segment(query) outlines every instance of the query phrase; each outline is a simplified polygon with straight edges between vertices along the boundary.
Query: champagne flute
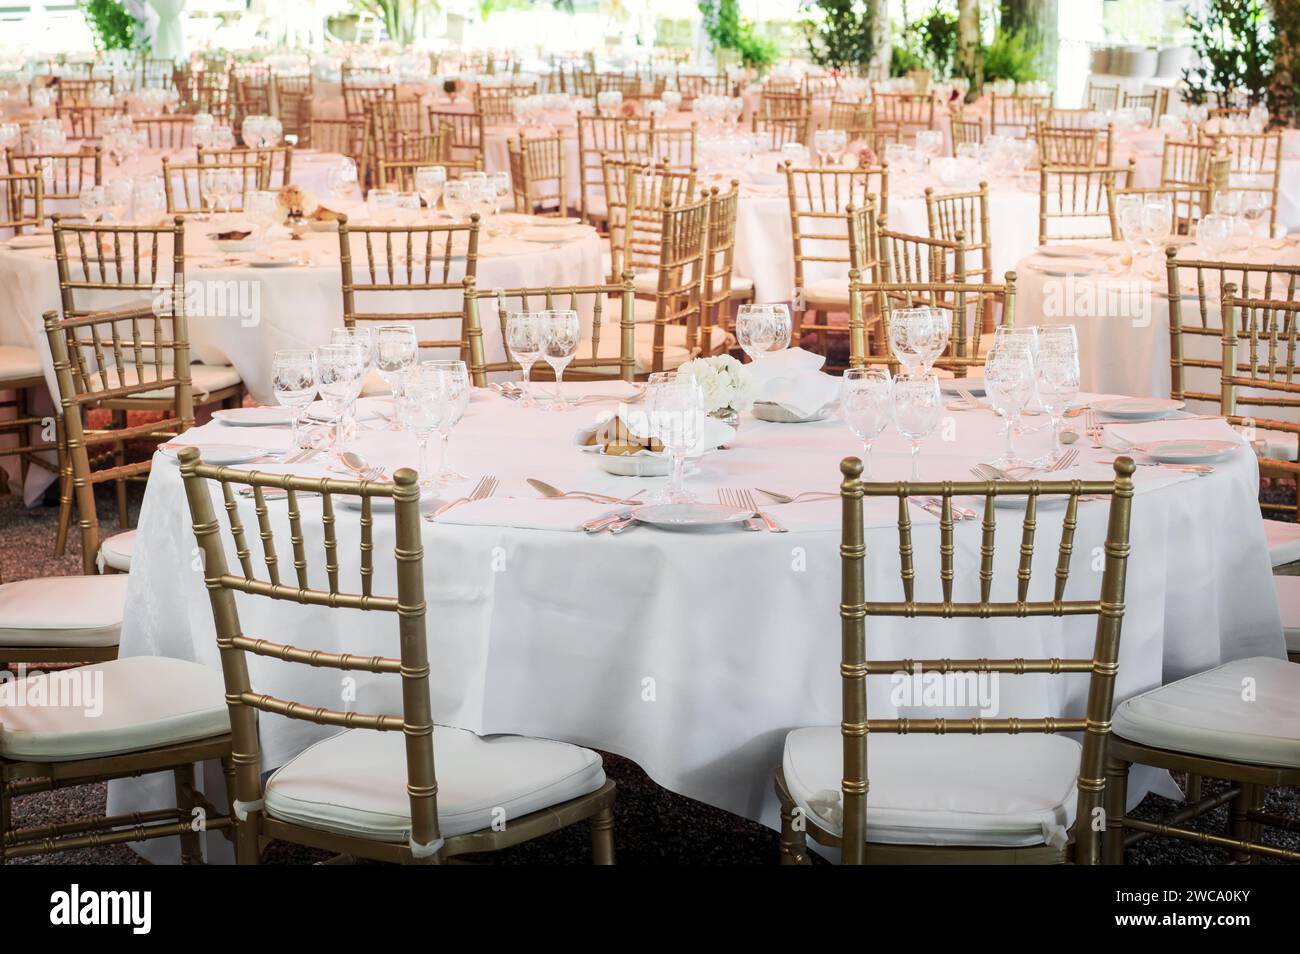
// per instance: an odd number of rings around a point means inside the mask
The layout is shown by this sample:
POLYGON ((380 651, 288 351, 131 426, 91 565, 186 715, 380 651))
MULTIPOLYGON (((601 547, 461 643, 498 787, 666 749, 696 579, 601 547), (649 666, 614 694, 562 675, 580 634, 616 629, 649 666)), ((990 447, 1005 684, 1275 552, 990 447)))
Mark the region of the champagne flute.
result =
POLYGON ((550 409, 561 411, 570 409, 570 405, 564 401, 561 387, 564 368, 570 363, 577 352, 581 339, 581 330, 578 313, 572 310, 549 310, 542 312, 542 356, 555 372, 555 398, 550 409))
POLYGON ((685 375, 659 381, 647 388, 646 400, 651 434, 661 442, 671 457, 672 467, 669 484, 662 498, 670 503, 687 503, 696 500, 695 495, 685 489, 685 458, 701 441, 706 421, 702 388, 693 376, 685 375))
POLYGON ((304 409, 316 396, 316 365, 314 352, 307 350, 278 350, 273 353, 273 386, 278 404, 291 408, 292 446, 300 449, 300 422, 304 409))
POLYGON ((841 413, 850 430, 863 444, 864 478, 871 480, 872 447, 875 439, 890 423, 892 415, 892 381, 888 368, 877 367, 873 368, 850 368, 844 372, 841 384, 841 413))
POLYGON ((507 314, 506 333, 506 343, 509 351, 521 366, 524 397, 520 403, 524 406, 533 406, 535 402, 531 393, 531 369, 540 355, 543 347, 543 322, 541 313, 522 311, 507 314))
POLYGON ((893 381, 891 391, 894 424, 900 434, 911 442, 911 479, 916 482, 920 480, 919 461, 922 442, 937 426, 943 409, 938 376, 932 371, 919 371, 893 381))

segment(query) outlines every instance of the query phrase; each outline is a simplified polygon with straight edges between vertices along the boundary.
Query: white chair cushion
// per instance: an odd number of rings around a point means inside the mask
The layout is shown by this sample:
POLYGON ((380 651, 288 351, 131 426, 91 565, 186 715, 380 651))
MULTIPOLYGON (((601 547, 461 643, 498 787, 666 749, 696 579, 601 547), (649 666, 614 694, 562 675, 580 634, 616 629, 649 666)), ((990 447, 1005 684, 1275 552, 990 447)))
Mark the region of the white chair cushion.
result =
MULTIPOLYGON (((601 760, 594 751, 565 743, 506 735, 482 738, 464 729, 437 726, 433 735, 438 790, 438 817, 443 838, 489 828, 494 820, 493 809, 503 809, 507 824, 525 815, 598 790, 606 783, 601 760)), ((388 842, 406 842, 411 827, 403 733, 349 730, 312 746, 275 772, 265 786, 265 808, 271 816, 313 828, 388 842)))
POLYGON ((847 310, 850 306, 849 285, 847 277, 842 279, 835 278, 818 280, 808 283, 804 286, 804 294, 806 302, 810 307, 827 308, 841 308, 847 310))
POLYGON ((0 646, 79 647, 106 647, 119 643, 128 578, 124 573, 104 576, 66 576, 23 580, 0 585, 0 646))
MULTIPOLYGON (((1020 847, 1048 844, 1063 845, 1077 807, 1076 787, 1081 751, 1079 744, 1065 736, 1021 735, 952 736, 872 734, 868 740, 867 842, 894 844, 1020 847)), ((837 835, 842 832, 842 738, 839 726, 802 728, 787 734, 782 769, 791 795, 813 823, 837 835)))
POLYGON ((1291 462, 1296 462, 1298 458, 1298 435, 1288 432, 1258 428, 1253 432, 1252 440, 1263 444, 1262 455, 1267 458, 1291 462))
MULTIPOLYGON (((192 390, 195 403, 200 405, 210 394, 241 384, 241 379, 237 371, 231 366, 200 364, 191 364, 190 369, 192 390)), ((134 367, 126 367, 120 381, 116 370, 107 373, 109 388, 134 385, 140 379, 134 367)), ((170 398, 171 388, 162 388, 131 395, 127 398, 145 399, 170 398)), ((88 376, 87 383, 92 391, 102 389, 103 383, 97 374, 88 376)), ((146 364, 145 382, 157 376, 153 367, 146 364)), ((164 376, 172 373, 164 366, 164 376)))
POLYGON ((136 539, 136 530, 131 530, 116 534, 108 538, 101 543, 99 555, 99 561, 101 573, 105 566, 124 573, 129 572, 136 539))
POLYGON ((4 345, 0 347, 0 383, 24 381, 41 377, 42 371, 37 351, 24 347, 4 345))
POLYGON ((731 279, 730 289, 733 297, 739 296, 742 297, 753 295, 754 291, 754 283, 751 278, 739 276, 733 272, 731 279))
POLYGON ((634 285, 635 293, 639 296, 653 297, 658 294, 659 272, 655 270, 638 272, 634 277, 634 285))
POLYGON ((1272 567, 1276 567, 1300 560, 1300 523, 1265 519, 1264 524, 1272 567))
POLYGON ((0 686, 0 756, 39 761, 63 761, 123 753, 208 738, 230 732, 222 672, 191 662, 167 657, 141 656, 32 676, 0 686), (44 704, 32 703, 41 692, 44 704))
POLYGON ((1150 746, 1238 762, 1300 768, 1300 667, 1280 658, 1256 657, 1232 662, 1135 696, 1117 707, 1111 727, 1117 736, 1150 746))
POLYGON ((1285 639, 1287 653, 1300 653, 1300 576, 1274 576, 1273 580, 1278 602, 1285 639))

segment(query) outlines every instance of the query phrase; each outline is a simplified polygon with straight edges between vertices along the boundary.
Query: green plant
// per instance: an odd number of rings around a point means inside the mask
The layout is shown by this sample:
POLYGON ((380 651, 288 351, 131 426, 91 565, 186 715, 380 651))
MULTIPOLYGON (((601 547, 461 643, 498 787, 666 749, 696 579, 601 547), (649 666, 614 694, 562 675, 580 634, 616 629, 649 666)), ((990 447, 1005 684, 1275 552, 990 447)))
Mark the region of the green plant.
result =
POLYGON ((82 0, 80 5, 91 32, 97 50, 129 49, 136 48, 138 39, 143 44, 143 37, 137 37, 138 23, 118 0, 82 0))
POLYGON ((1300 5, 1288 0, 1277 0, 1274 4, 1274 27, 1276 34, 1275 59, 1273 79, 1269 91, 1271 111, 1290 127, 1300 122, 1300 5))
POLYGON ((757 25, 751 21, 745 20, 741 25, 738 50, 741 55, 742 63, 747 67, 764 67, 769 66, 776 61, 779 52, 777 43, 767 35, 759 32, 757 25))
POLYGON ((946 80, 951 76, 956 53, 959 29, 958 16, 955 11, 936 6, 926 17, 909 25, 907 31, 913 39, 915 52, 937 79, 946 80))
POLYGON ((1040 53, 1035 45, 1031 44, 1022 32, 1007 32, 999 29, 990 43, 983 47, 982 54, 985 81, 1009 79, 1019 83, 1040 79, 1036 65, 1040 53))
POLYGON ((811 58, 820 66, 839 69, 849 66, 865 66, 871 62, 875 52, 874 30, 878 4, 862 0, 801 0, 801 10, 820 13, 820 17, 807 17, 799 24, 806 38, 811 58))
POLYGON ((1212 0, 1203 18, 1188 13, 1187 25, 1193 32, 1192 45, 1199 61, 1199 65, 1184 70, 1183 77, 1187 87, 1185 97, 1190 103, 1202 104, 1213 94, 1221 105, 1225 105, 1233 91, 1243 91, 1252 107, 1263 99, 1273 74, 1276 49, 1276 39, 1264 0, 1212 0))
POLYGON ((890 76, 905 76, 911 71, 925 69, 925 64, 920 55, 913 49, 901 44, 895 44, 892 48, 891 53, 890 76))
POLYGON ((353 0, 353 5, 361 11, 371 13, 383 23, 389 39, 404 45, 414 41, 426 18, 439 10, 441 5, 437 0, 353 0))
POLYGON ((778 51, 776 42, 760 31, 755 23, 740 16, 738 0, 698 0, 698 7, 702 15, 704 29, 711 42, 714 50, 732 50, 739 53, 743 64, 748 67, 760 67, 769 65, 777 59, 778 51))

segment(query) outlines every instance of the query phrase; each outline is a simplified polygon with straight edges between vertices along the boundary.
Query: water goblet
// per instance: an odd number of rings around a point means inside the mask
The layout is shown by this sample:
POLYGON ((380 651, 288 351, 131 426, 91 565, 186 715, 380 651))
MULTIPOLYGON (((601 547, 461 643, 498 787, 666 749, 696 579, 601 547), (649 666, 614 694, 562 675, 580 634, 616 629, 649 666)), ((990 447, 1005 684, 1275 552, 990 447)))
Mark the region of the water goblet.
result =
POLYGON ((911 480, 920 480, 919 463, 922 442, 937 426, 943 409, 938 377, 933 371, 917 371, 908 375, 897 378, 892 382, 891 393, 894 425, 901 435, 909 440, 911 448, 911 480))
POLYGON ((510 353, 520 365, 522 374, 521 384, 525 397, 519 402, 524 406, 533 406, 535 402, 531 394, 531 369, 542 352, 543 344, 543 321, 541 312, 518 311, 507 314, 506 331, 506 344, 510 353))
POLYGON ((892 380, 887 367, 849 368, 844 372, 841 382, 841 415, 852 433, 863 443, 864 478, 870 480, 872 476, 872 451, 874 440, 890 423, 893 411, 892 380))
POLYGON ((568 410, 571 406, 564 400, 561 388, 563 371, 576 354, 581 340, 581 330, 578 312, 571 310, 547 310, 542 313, 542 356, 555 372, 555 397, 550 409, 559 411, 568 410))
POLYGON ((277 402, 291 410, 291 443, 294 448, 300 448, 300 424, 303 411, 316 395, 316 371, 315 352, 308 350, 279 350, 274 352, 272 373, 274 390, 277 402))

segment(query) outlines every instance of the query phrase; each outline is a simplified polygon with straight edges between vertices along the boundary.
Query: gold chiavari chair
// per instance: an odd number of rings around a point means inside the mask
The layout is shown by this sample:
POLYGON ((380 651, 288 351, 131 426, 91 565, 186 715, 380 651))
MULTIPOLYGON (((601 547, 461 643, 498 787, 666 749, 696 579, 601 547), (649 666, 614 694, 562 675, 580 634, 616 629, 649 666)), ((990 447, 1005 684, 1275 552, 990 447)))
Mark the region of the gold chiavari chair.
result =
POLYGON ((597 83, 596 88, 597 95, 602 92, 620 92, 625 100, 640 99, 642 94, 642 82, 639 76, 620 73, 599 73, 596 78, 597 83))
POLYGON ((233 93, 233 121, 236 125, 236 132, 246 117, 252 115, 270 115, 272 111, 272 81, 269 67, 250 65, 244 65, 231 71, 229 86, 233 93))
POLYGON ((1051 95, 1019 95, 1001 96, 996 93, 990 93, 990 135, 1011 135, 1021 138, 1029 136, 1038 128, 1042 113, 1051 108, 1052 99, 1051 95))
MULTIPOLYGON (((864 482, 862 460, 849 457, 841 463, 843 504, 841 620, 842 725, 798 729, 788 735, 775 783, 782 814, 781 862, 809 865, 805 837, 841 849, 844 863, 1100 863, 1101 835, 1093 822, 1101 808, 1124 600, 1135 464, 1123 456, 1115 461, 1113 481, 878 483, 864 482), (1089 679, 1085 715, 996 718, 869 718, 867 678, 916 672, 988 673, 1047 680, 1071 673, 1089 679), (881 659, 867 648, 868 620, 919 617, 954 630, 979 619, 1013 619, 1027 616, 1063 621, 1072 616, 1096 616, 1092 651, 1079 658, 881 659), (901 601, 868 599, 865 578, 864 498, 897 501, 901 601), (1079 599, 1082 587, 1069 589, 1069 574, 1081 545, 1078 516, 1082 498, 1094 495, 1110 498, 1099 598, 1079 599), (940 497, 938 581, 916 581, 910 497, 940 497), (1002 533, 1021 548, 1014 597, 1009 587, 995 587, 998 497, 1024 495, 1028 502, 1020 533, 1002 533), (965 494, 985 498, 979 571, 956 566, 968 549, 956 546, 952 499, 965 494), (1041 505, 1053 499, 1065 499, 1056 558, 1033 559, 1041 505), (1034 564, 1056 572, 1039 572, 1044 598, 1031 600, 1034 564), (940 827, 955 837, 935 838, 940 827), (1063 735, 1082 732, 1082 743, 1063 735)), ((999 630, 988 628, 983 637, 992 640, 999 630)))
POLYGON ((192 73, 187 108, 187 112, 208 112, 221 122, 232 122, 235 114, 234 98, 228 87, 226 73, 209 70, 192 73))
POLYGON ((1108 124, 1105 128, 1052 127, 1039 124, 1037 138, 1040 164, 1059 167, 1093 167, 1099 165, 1108 166, 1112 165, 1113 128, 1108 124))
POLYGON ((346 119, 364 121, 377 104, 382 102, 395 103, 398 98, 398 90, 396 85, 384 84, 358 84, 345 81, 342 87, 346 119))
POLYGON ((68 138, 74 140, 97 139, 101 134, 101 127, 111 116, 121 116, 127 114, 124 106, 63 105, 56 107, 56 115, 68 125, 68 138))
POLYGON ((810 97, 800 92, 769 91, 765 89, 760 96, 760 101, 751 121, 752 131, 770 133, 773 150, 789 143, 808 143, 811 131, 812 110, 810 97))
POLYGON ((1067 108, 1053 107, 1045 111, 1045 115, 1041 120, 1042 124, 1054 128, 1065 128, 1074 129, 1093 128, 1097 118, 1097 111, 1089 107, 1085 106, 1076 108, 1067 108))
POLYGON ((409 467, 397 470, 391 483, 275 475, 204 465, 197 449, 186 449, 181 456, 182 473, 213 612, 232 733, 236 862, 258 864, 265 840, 277 839, 375 860, 412 864, 436 864, 465 853, 499 849, 590 819, 594 862, 613 864, 612 806, 616 791, 596 753, 571 745, 516 736, 482 738, 466 730, 433 724, 418 477, 409 467), (300 604, 303 619, 327 606, 330 613, 391 613, 400 642, 397 658, 288 645, 245 633, 238 610, 258 599, 300 604), (267 695, 253 680, 249 657, 361 673, 401 681, 401 714, 345 711, 267 695), (258 722, 275 715, 346 729, 285 762, 263 785, 258 722), (463 795, 489 777, 517 779, 526 771, 526 790, 490 792, 482 802, 463 795), (335 525, 336 497, 361 504, 359 536, 335 525), (273 488, 287 492, 287 522, 273 525, 266 519, 265 493, 273 488), (339 553, 357 546, 361 570, 355 584, 338 566, 339 553), (282 580, 276 537, 282 549, 293 548, 296 577, 282 580), (392 501, 393 523, 370 519, 376 502, 392 501), (324 554, 324 575, 310 573, 308 552, 324 554), (396 596, 375 591, 390 572, 396 578, 396 596), (227 516, 223 528, 212 502, 215 484, 227 516), (245 531, 241 513, 258 520, 257 532, 245 531), (503 810, 509 822, 500 828, 489 805, 503 810), (391 546, 393 568, 376 565, 391 546), (260 540, 260 553, 244 544, 249 535, 260 540), (239 499, 247 491, 254 500, 241 508, 239 499), (237 554, 239 566, 228 565, 227 553, 237 554))
MULTIPOLYGON (((379 180, 379 162, 424 157, 423 153, 415 151, 420 149, 419 138, 423 136, 419 112, 420 104, 416 101, 378 101, 368 115, 367 153, 369 158, 368 181, 376 184, 379 180)), ((436 134, 441 135, 444 127, 432 127, 436 134)))
POLYGON ((634 290, 628 274, 623 282, 600 285, 478 290, 467 303, 470 350, 470 374, 476 386, 486 386, 488 373, 522 371, 522 365, 510 350, 506 329, 509 313, 557 309, 591 313, 591 334, 581 343, 574 359, 565 369, 566 380, 609 379, 612 375, 629 382, 650 372, 651 362, 638 358, 634 290), (488 363, 483 355, 481 311, 489 301, 493 304, 505 346, 505 361, 488 363), (606 327, 617 324, 616 329, 606 327))
MULTIPOLYGON (((202 176, 217 163, 174 163, 167 157, 163 157, 161 165, 168 214, 206 214, 212 211, 207 199, 202 176)), ((219 164, 222 169, 230 169, 240 173, 243 186, 238 194, 230 198, 230 210, 243 211, 248 192, 268 189, 270 175, 268 162, 249 153, 242 161, 223 162, 219 164)))
POLYGON ((963 276, 978 276, 983 283, 993 281, 992 248, 987 182, 981 182, 975 191, 941 194, 936 194, 932 186, 925 189, 929 237, 956 242, 961 235, 965 253, 961 269, 963 276), (972 267, 970 255, 977 252, 979 256, 978 267, 972 267))
POLYGON ((198 147, 196 151, 198 165, 246 165, 253 160, 262 164, 267 171, 264 188, 277 189, 292 183, 293 146, 285 145, 258 148, 237 147, 233 149, 217 149, 198 147))
POLYGON ((55 88, 56 92, 56 107, 65 107, 79 105, 89 105, 96 93, 113 95, 116 91, 114 80, 80 79, 65 77, 60 77, 55 88))
POLYGON ((1167 91, 1156 89, 1152 89, 1137 93, 1131 93, 1124 91, 1122 99, 1122 109, 1137 109, 1144 108, 1149 109, 1152 119, 1150 125, 1154 127, 1159 124, 1159 117, 1164 114, 1167 95, 1167 91))
POLYGON ((886 147, 890 144, 901 142, 901 129, 895 124, 879 124, 873 127, 857 127, 847 132, 847 136, 850 143, 859 143, 865 145, 878 159, 884 156, 886 147))
POLYGON ((523 138, 509 141, 508 148, 511 181, 514 195, 515 211, 527 214, 564 217, 567 213, 568 197, 566 182, 566 158, 564 137, 560 132, 552 136, 523 138))
POLYGON ((307 142, 311 147, 326 153, 335 153, 353 158, 360 167, 364 149, 366 134, 366 127, 364 122, 342 119, 319 119, 313 118, 310 124, 307 142))
MULTIPOLYGON (((471 347, 467 317, 478 268, 479 215, 471 214, 469 224, 353 225, 343 215, 338 224, 344 326, 352 329, 360 322, 416 322, 420 349, 455 351, 455 356, 469 363, 471 347), (380 302, 396 299, 419 300, 419 310, 394 311, 378 310, 380 302), (455 336, 429 337, 424 332, 441 333, 448 324, 454 325, 455 336), (353 235, 360 247, 354 250, 353 235)), ((377 390, 380 385, 368 381, 367 391, 377 390)))
POLYGON ((127 529, 127 513, 119 513, 120 532, 102 538, 94 491, 97 484, 147 479, 152 460, 125 461, 118 450, 123 440, 154 445, 170 440, 194 425, 189 345, 183 308, 165 309, 139 308, 100 311, 62 321, 54 311, 45 313, 45 328, 58 386, 58 400, 82 545, 83 574, 129 572, 135 544, 135 531, 127 529), (126 405, 156 411, 128 429, 90 428, 87 418, 93 409, 126 405), (97 467, 100 458, 108 458, 109 467, 97 467))
POLYGON ((309 73, 304 75, 282 75, 278 74, 273 77, 273 91, 275 115, 281 121, 285 137, 297 136, 300 143, 309 136, 312 117, 312 101, 315 93, 313 76, 309 73))
MULTIPOLYGON (((30 466, 34 465, 57 474, 60 469, 49 464, 41 454, 45 452, 57 452, 58 444, 38 438, 46 424, 46 418, 36 413, 38 397, 47 391, 39 354, 36 349, 15 345, 0 345, 0 393, 7 393, 8 397, 0 397, 0 436, 12 437, 13 443, 0 444, 0 457, 15 457, 19 465, 19 487, 25 485, 30 466)), ((0 212, 0 234, 7 238, 44 225, 44 198, 42 177, 38 175, 0 175, 0 193, 3 197, 3 206, 0 212)), ((0 491, 7 487, 8 475, 0 469, 0 491)))
POLYGON ((832 101, 829 105, 829 112, 826 129, 849 131, 858 128, 872 128, 875 124, 875 112, 873 107, 859 102, 832 101))
POLYGON ((677 78, 677 89, 682 97, 682 109, 691 111, 695 100, 702 96, 731 96, 735 85, 724 75, 711 76, 679 74, 677 78))
POLYGON ((432 165, 445 165, 449 151, 445 129, 433 134, 403 134, 399 137, 396 158, 380 158, 377 163, 376 186, 383 188, 390 188, 408 192, 417 191, 415 187, 415 172, 420 168, 432 165))
POLYGON ((802 80, 801 86, 804 93, 809 96, 813 103, 820 106, 829 106, 834 102, 839 91, 839 79, 834 76, 813 76, 805 75, 802 80))
POLYGON ((703 353, 712 353, 714 343, 712 339, 714 327, 730 332, 731 321, 731 303, 734 296, 733 273, 739 193, 739 182, 732 179, 730 191, 723 193, 716 187, 710 189, 708 195, 710 203, 704 263, 703 285, 701 296, 700 345, 703 353))
POLYGON ((1277 221, 1282 149, 1282 133, 1280 129, 1270 133, 1231 133, 1218 136, 1216 140, 1230 159, 1230 174, 1234 191, 1246 193, 1263 193, 1269 205, 1269 223, 1270 235, 1276 230, 1277 221))
POLYGON ((610 276, 620 275, 629 270, 635 274, 638 294, 649 296, 656 294, 659 281, 657 271, 662 244, 663 209, 667 206, 675 208, 689 203, 695 191, 695 170, 674 170, 664 165, 652 166, 606 158, 603 167, 611 255, 610 276))
POLYGON ((888 198, 888 167, 883 165, 873 167, 861 166, 854 170, 818 168, 798 169, 787 161, 785 165, 793 250, 795 287, 792 291, 794 324, 792 340, 797 340, 804 329, 814 331, 824 354, 829 333, 845 333, 844 326, 832 326, 829 321, 830 312, 848 312, 851 306, 847 276, 851 266, 846 215, 850 208, 862 208, 872 201, 877 210, 885 208, 888 198), (823 273, 841 272, 844 276, 819 277, 823 273))
POLYGON ((934 94, 876 92, 873 97, 877 123, 889 123, 898 125, 905 138, 912 136, 919 130, 937 128, 937 121, 934 94))
POLYGON ((6 149, 7 172, 11 175, 41 175, 45 185, 44 197, 47 202, 78 199, 82 190, 88 187, 102 184, 102 156, 100 147, 83 147, 79 150, 62 153, 16 153, 11 149, 6 149))
MULTIPOLYGON (((1142 837, 1168 836, 1228 850, 1233 863, 1248 862, 1255 856, 1300 862, 1300 851, 1263 843, 1265 828, 1293 829, 1294 823, 1264 810, 1266 790, 1300 784, 1300 760, 1295 757, 1294 706, 1300 690, 1300 667, 1275 657, 1241 659, 1148 691, 1121 704, 1114 715, 1106 782, 1106 862, 1122 865, 1124 846, 1142 837), (1126 815, 1127 777, 1134 763, 1187 773, 1189 779, 1207 776, 1228 781, 1228 790, 1205 799, 1189 783, 1189 805, 1169 819, 1141 820, 1126 815), (1180 823, 1228 801, 1229 827, 1226 835, 1189 830, 1180 823)), ((1289 434, 1293 444, 1300 432, 1294 416, 1300 407, 1300 383, 1296 379, 1296 351, 1300 314, 1300 301, 1239 297, 1234 282, 1222 285, 1220 404, 1228 421, 1289 434), (1289 421, 1242 414, 1239 405, 1270 408, 1288 415, 1289 421)), ((1262 459, 1260 468, 1295 479, 1300 469, 1294 462, 1262 459)))
POLYGON ((1101 238, 1109 239, 1114 231, 1113 189, 1126 188, 1133 180, 1134 162, 1131 158, 1125 167, 1065 167, 1043 166, 1040 173, 1039 245, 1053 242, 1087 240, 1101 238))
POLYGON ((608 214, 605 202, 603 162, 606 157, 613 158, 624 154, 624 141, 629 129, 649 127, 651 121, 638 118, 613 117, 593 115, 578 115, 577 123, 580 186, 581 190, 580 211, 583 221, 589 224, 605 220, 608 214))
POLYGON ((951 120, 951 130, 954 156, 956 155, 958 146, 968 143, 973 143, 978 145, 983 143, 985 134, 983 117, 976 113, 967 114, 963 111, 955 114, 951 120))
MULTIPOLYGON (((153 308, 165 315, 184 311, 184 219, 178 215, 167 225, 116 225, 65 219, 57 214, 52 217, 55 254, 63 319, 68 320, 120 308, 153 308), (159 289, 171 289, 170 296, 160 294, 159 289)), ((241 401, 243 391, 241 378, 232 366, 196 363, 187 369, 193 395, 199 406, 231 406, 241 401)), ((114 429, 123 435, 113 448, 117 467, 126 465, 126 442, 132 438, 127 415, 130 411, 156 412, 170 407, 174 397, 167 393, 150 396, 101 397, 101 406, 110 411, 114 429)), ((72 503, 72 478, 70 461, 66 452, 60 454, 61 474, 60 510, 55 549, 56 556, 63 553, 72 503)), ((125 477, 114 480, 122 529, 126 529, 127 507, 125 477)))
MULTIPOLYGON (((1114 193, 1111 203, 1117 207, 1118 197, 1126 195, 1135 195, 1150 198, 1168 198, 1173 208, 1173 235, 1191 237, 1195 235, 1196 225, 1204 215, 1208 214, 1212 207, 1214 191, 1209 185, 1197 186, 1161 186, 1142 188, 1117 188, 1110 186, 1114 193)), ((1113 241, 1121 241, 1122 235, 1117 218, 1111 237, 1113 241)))
POLYGON ((1210 163, 1220 151, 1216 142, 1188 142, 1165 138, 1162 148, 1161 173, 1160 185, 1176 185, 1197 186, 1205 184, 1209 178, 1210 163))
POLYGON ((153 88, 168 89, 174 87, 175 69, 173 61, 169 59, 162 59, 143 57, 140 62, 139 88, 146 89, 153 88))
POLYGON ((438 110, 431 107, 428 111, 428 124, 430 129, 448 128, 450 132, 449 140, 452 153, 452 164, 447 171, 449 176, 458 178, 462 171, 483 170, 485 160, 483 132, 484 122, 483 114, 438 110))
POLYGON ((476 88, 473 95, 474 110, 483 116, 484 123, 488 125, 504 124, 513 120, 515 113, 513 104, 515 99, 535 94, 536 84, 510 84, 501 86, 481 86, 476 88))
POLYGON ((882 269, 879 255, 877 211, 874 196, 869 195, 867 203, 861 207, 848 206, 845 213, 850 265, 849 275, 850 303, 849 335, 850 341, 850 366, 858 366, 868 352, 869 332, 878 321, 881 311, 880 303, 874 299, 867 300, 853 292, 854 287, 863 282, 875 282, 881 277, 882 269))
POLYGON ((190 148, 192 144, 193 118, 186 114, 171 115, 133 118, 134 129, 146 131, 148 148, 175 152, 190 148))
POLYGON ((1119 106, 1120 89, 1119 85, 1099 85, 1089 82, 1087 87, 1085 101, 1089 110, 1100 112, 1109 112, 1115 110, 1119 106))
POLYGON ((623 138, 623 159, 651 165, 668 164, 670 168, 680 170, 694 168, 696 164, 697 136, 697 125, 693 123, 684 127, 658 128, 649 123, 625 127, 623 138))

